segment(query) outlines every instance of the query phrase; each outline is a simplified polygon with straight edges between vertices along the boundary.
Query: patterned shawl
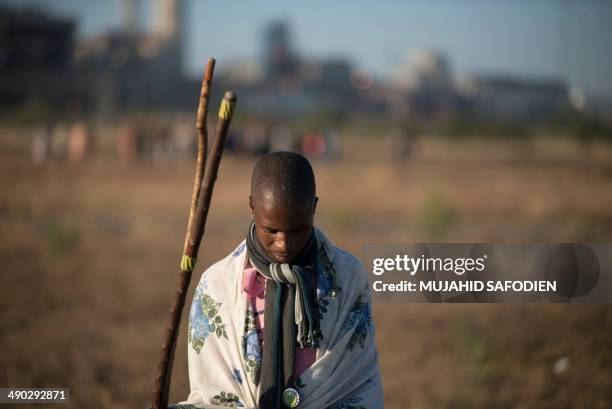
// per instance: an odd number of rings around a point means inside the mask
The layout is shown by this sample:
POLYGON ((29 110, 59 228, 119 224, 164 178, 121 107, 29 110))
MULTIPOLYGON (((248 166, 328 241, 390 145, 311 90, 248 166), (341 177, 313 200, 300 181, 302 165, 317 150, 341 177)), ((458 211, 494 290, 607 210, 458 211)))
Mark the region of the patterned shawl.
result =
MULTIPOLYGON (((365 271, 356 258, 331 244, 320 230, 316 229, 318 245, 317 254, 317 310, 322 335, 314 364, 303 372, 296 382, 300 397, 299 409, 383 409, 382 381, 380 377, 371 311, 370 291, 365 271)), ((256 408, 260 391, 259 382, 262 353, 259 346, 252 307, 242 288, 243 274, 247 261, 244 240, 231 254, 205 271, 196 289, 190 311, 188 331, 188 363, 191 392, 187 400, 178 405, 179 409, 233 407, 256 408)))

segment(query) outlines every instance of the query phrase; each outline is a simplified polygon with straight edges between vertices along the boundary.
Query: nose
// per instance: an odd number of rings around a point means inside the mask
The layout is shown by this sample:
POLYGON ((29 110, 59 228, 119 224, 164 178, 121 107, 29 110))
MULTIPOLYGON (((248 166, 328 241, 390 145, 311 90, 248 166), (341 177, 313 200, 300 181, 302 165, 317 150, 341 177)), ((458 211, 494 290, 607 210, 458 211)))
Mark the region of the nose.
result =
POLYGON ((292 247, 292 244, 290 236, 285 232, 278 232, 276 236, 275 244, 279 252, 286 253, 290 251, 292 247))

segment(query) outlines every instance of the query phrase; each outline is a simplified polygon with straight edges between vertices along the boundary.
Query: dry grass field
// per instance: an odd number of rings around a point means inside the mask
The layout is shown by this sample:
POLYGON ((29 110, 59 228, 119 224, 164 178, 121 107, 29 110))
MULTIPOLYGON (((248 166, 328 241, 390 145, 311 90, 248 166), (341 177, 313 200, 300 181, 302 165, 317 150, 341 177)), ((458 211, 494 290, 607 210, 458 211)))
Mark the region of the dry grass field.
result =
MULTIPOLYGON (((12 140, 5 132, 0 147, 0 261, 2 282, 0 289, 0 387, 70 387, 72 408, 146 408, 149 403, 167 310, 175 287, 192 185, 193 163, 181 162, 158 165, 148 162, 122 164, 106 156, 81 164, 53 163, 37 166, 30 164, 24 145, 7 143, 12 140)), ((347 138, 339 162, 314 162, 320 199, 316 222, 336 244, 360 256, 363 243, 429 241, 470 242, 515 242, 612 241, 612 146, 602 145, 581 146, 571 141, 546 138, 518 141, 476 138, 456 142, 424 137, 415 156, 402 163, 387 162, 382 144, 367 138, 347 138)), ((448 305, 376 303, 374 313, 387 408, 612 408, 612 307, 603 305, 448 305)), ((224 157, 194 280, 213 261, 227 254, 242 237, 249 221, 247 195, 253 158, 224 157)), ((184 315, 174 369, 171 402, 183 400, 188 394, 186 351, 186 319, 184 315)))

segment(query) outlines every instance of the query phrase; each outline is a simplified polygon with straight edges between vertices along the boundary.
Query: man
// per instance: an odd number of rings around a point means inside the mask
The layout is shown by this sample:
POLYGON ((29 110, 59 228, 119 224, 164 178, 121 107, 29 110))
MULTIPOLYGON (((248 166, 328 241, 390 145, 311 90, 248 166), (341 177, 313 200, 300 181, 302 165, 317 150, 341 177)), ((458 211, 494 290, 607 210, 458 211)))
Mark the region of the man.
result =
POLYGON ((336 247, 313 225, 317 200, 314 174, 310 163, 301 155, 288 152, 276 152, 264 156, 255 166, 252 177, 249 204, 253 218, 245 239, 231 254, 205 271, 196 290, 190 312, 188 334, 188 357, 191 392, 187 401, 178 406, 214 407, 218 406, 269 409, 297 407, 307 409, 383 408, 383 400, 371 312, 371 302, 366 272, 355 257, 336 247))

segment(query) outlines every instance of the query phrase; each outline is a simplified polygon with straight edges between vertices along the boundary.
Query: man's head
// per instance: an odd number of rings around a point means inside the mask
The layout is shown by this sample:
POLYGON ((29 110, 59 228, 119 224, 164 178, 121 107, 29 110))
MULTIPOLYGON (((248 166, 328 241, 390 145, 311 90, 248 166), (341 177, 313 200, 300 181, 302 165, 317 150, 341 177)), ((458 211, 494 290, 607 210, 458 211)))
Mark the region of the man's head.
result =
POLYGON ((304 247, 313 229, 314 217, 317 200, 314 174, 310 164, 306 158, 298 154, 290 152, 274 152, 265 156, 258 161, 253 171, 251 183, 251 194, 249 198, 249 204, 254 218, 257 236, 268 254, 273 260, 279 263, 288 263, 297 256, 304 247))

